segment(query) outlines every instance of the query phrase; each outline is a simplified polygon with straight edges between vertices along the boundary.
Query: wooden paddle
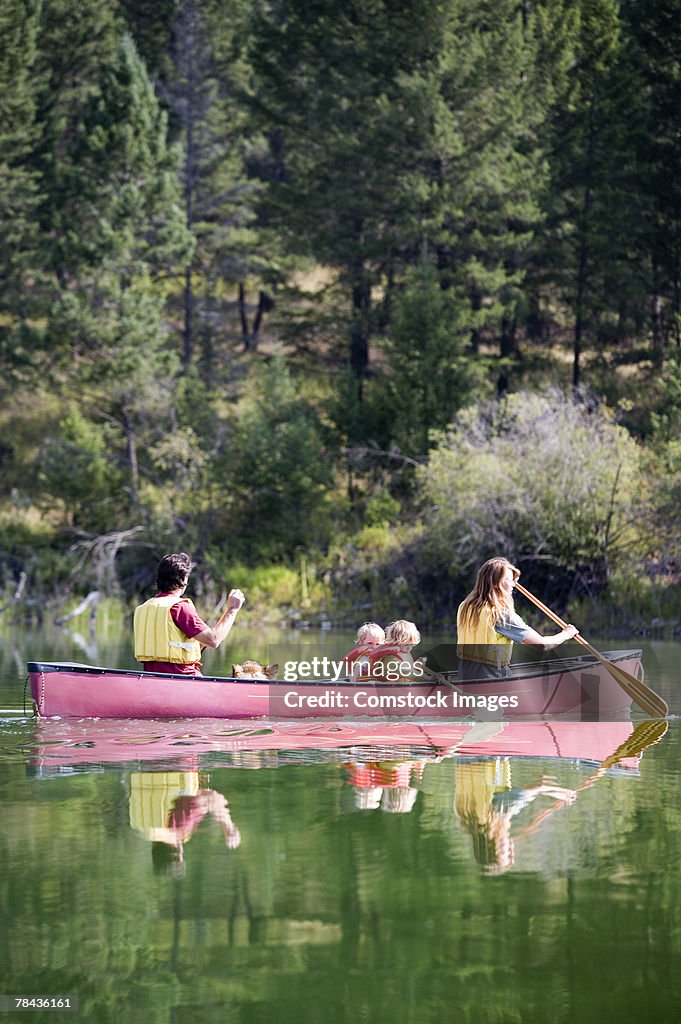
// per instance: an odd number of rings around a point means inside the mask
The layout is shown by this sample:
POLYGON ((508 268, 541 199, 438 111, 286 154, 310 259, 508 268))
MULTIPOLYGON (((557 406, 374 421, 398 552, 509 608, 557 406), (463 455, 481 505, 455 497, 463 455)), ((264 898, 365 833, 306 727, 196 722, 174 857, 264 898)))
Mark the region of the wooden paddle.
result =
MULTIPOLYGON (((448 672, 442 673, 423 665, 427 674, 423 676, 424 681, 431 681, 435 684, 447 687, 455 692, 460 696, 464 695, 462 690, 457 686, 455 681, 451 680, 448 676, 454 673, 448 672)), ((470 708, 470 717, 474 717, 482 722, 488 723, 492 722, 503 724, 503 713, 498 710, 492 712, 483 707, 470 708)))
MULTIPOLYGON (((592 774, 573 791, 576 794, 593 785, 612 767, 623 759, 640 755, 646 748, 660 741, 667 732, 668 722, 657 720, 638 723, 631 735, 612 753, 603 760, 597 770, 592 774)), ((550 814, 561 807, 566 805, 567 800, 559 800, 539 814, 532 822, 518 833, 516 839, 534 832, 550 814)))
MULTIPOLYGON (((590 652, 610 673, 622 688, 643 711, 652 718, 665 718, 670 711, 665 700, 643 682, 620 667, 610 662, 579 634, 573 638, 587 648, 590 652)), ((514 587, 532 602, 546 615, 563 629, 567 626, 565 622, 539 600, 530 592, 516 581, 514 587)))
POLYGON ((660 741, 666 733, 668 728, 668 722, 658 720, 639 722, 630 735, 617 749, 602 761, 597 771, 577 787, 577 792, 589 787, 610 768, 626 758, 638 756, 650 746, 660 741))

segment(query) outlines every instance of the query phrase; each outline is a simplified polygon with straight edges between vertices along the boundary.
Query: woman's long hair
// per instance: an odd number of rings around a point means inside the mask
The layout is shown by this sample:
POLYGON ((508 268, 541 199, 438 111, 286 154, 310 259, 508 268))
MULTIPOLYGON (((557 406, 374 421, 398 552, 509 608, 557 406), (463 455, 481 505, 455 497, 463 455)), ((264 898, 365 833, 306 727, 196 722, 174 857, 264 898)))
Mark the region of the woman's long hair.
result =
POLYGON ((514 610, 513 600, 500 590, 500 583, 506 569, 511 569, 516 580, 520 575, 520 571, 504 557, 495 557, 485 562, 478 571, 474 588, 462 603, 460 614, 462 624, 470 622, 477 622, 483 614, 491 615, 496 623, 502 618, 505 612, 514 610))

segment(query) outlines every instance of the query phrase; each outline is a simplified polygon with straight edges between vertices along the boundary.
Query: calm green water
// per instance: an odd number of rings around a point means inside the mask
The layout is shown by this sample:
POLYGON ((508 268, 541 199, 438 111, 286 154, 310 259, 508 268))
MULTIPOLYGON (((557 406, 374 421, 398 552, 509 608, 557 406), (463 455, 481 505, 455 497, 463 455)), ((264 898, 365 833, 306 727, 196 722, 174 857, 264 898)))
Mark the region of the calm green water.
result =
MULTIPOLYGON (((428 743, 297 749, 293 740, 268 750, 269 737, 201 734, 188 723, 109 732, 90 723, 34 723, 18 715, 26 656, 130 665, 125 641, 102 642, 89 660, 77 641, 57 632, 0 638, 0 750, 2 928, 0 932, 0 991, 7 994, 76 995, 80 1011, 62 1016, 44 1012, 0 1014, 0 1021, 175 1022, 433 1024, 455 1022, 678 1022, 681 1017, 681 885, 681 725, 674 718, 660 741, 600 776, 596 769, 605 755, 582 722, 580 757, 561 758, 527 748, 523 757, 495 755, 472 757, 430 748, 428 743), (543 782, 573 792, 562 801, 531 788, 543 782)), ((670 699, 676 691, 681 644, 660 642, 646 647, 647 682, 670 699)), ((210 672, 248 655, 266 657, 263 637, 239 636, 210 672)))

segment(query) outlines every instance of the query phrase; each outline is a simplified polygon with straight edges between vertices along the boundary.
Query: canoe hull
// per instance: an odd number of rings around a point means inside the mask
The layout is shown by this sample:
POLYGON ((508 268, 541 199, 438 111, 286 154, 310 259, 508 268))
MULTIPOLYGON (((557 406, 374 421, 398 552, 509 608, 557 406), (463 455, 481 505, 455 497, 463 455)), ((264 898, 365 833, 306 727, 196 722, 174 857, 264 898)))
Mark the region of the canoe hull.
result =
MULTIPOLYGON (((632 701, 603 665, 588 657, 558 660, 546 666, 515 667, 516 675, 510 680, 458 683, 454 686, 430 683, 336 682, 328 680, 287 682, 184 676, 44 662, 28 662, 28 677, 33 701, 40 717, 167 719, 172 718, 270 718, 297 719, 403 717, 446 719, 495 716, 499 719, 556 716, 585 720, 614 720, 627 716, 632 701)), ((641 672, 641 651, 611 652, 605 656, 633 676, 641 672)))

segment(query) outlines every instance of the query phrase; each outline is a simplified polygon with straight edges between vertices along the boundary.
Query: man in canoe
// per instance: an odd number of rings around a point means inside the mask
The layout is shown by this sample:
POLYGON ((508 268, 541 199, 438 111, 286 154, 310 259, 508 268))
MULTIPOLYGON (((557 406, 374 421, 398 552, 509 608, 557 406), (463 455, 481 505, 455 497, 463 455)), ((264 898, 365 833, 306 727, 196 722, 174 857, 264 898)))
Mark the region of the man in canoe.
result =
POLYGON ((457 615, 457 655, 459 659, 459 676, 461 680, 505 678, 510 675, 510 663, 514 641, 546 650, 551 649, 574 637, 580 631, 573 625, 567 625, 560 633, 545 637, 526 624, 514 609, 513 588, 521 572, 504 557, 496 557, 485 562, 478 571, 474 588, 459 607, 457 615))
POLYGON ((144 664, 145 671, 201 675, 201 654, 204 647, 217 648, 227 636, 245 599, 240 589, 230 590, 225 610, 212 628, 199 616, 191 599, 184 597, 192 566, 190 556, 183 552, 164 556, 160 561, 157 570, 157 592, 155 596, 136 608, 134 615, 134 634, 135 658, 144 664))

